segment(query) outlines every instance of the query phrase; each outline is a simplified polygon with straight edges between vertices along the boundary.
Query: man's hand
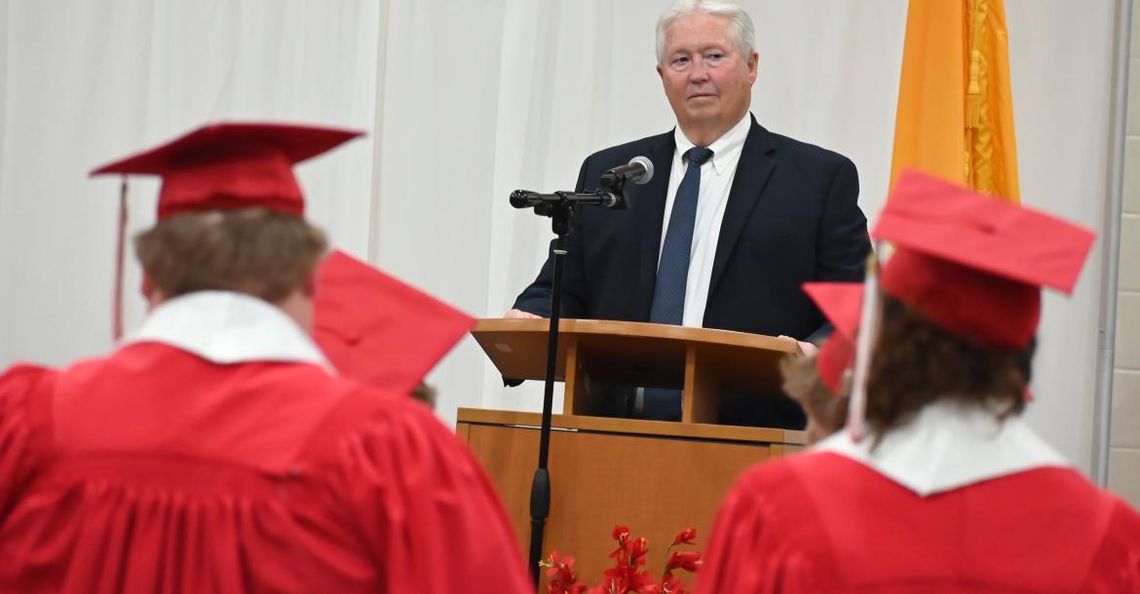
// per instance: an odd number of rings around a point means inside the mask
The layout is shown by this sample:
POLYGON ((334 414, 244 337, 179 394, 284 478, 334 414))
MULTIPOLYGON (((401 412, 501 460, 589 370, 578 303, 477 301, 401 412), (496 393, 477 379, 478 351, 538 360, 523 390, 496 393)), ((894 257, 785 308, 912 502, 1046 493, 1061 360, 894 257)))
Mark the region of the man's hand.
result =
POLYGON ((532 313, 523 311, 518 309, 511 309, 505 313, 503 317, 507 319, 541 319, 541 317, 532 313))
MULTIPOLYGON (((808 342, 796 340, 799 353, 808 356, 812 356, 818 353, 818 348, 815 344, 808 342)), ((791 336, 781 335, 778 338, 793 340, 791 336)))

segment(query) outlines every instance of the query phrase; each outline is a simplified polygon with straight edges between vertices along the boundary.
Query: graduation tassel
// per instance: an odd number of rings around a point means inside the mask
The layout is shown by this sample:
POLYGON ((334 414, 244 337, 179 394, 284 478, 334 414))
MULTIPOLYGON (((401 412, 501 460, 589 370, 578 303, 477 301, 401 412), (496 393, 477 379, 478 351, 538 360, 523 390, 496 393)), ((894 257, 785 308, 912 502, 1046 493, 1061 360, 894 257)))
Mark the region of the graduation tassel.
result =
POLYGON ((127 176, 123 176, 121 181, 119 205, 115 268, 113 294, 112 329, 113 339, 117 344, 123 335, 123 296, 125 249, 125 239, 127 230, 128 216, 127 194, 128 190, 127 176))
POLYGON ((866 435, 866 387, 874 341, 877 335, 881 306, 879 296, 878 260, 876 256, 879 246, 875 246, 867 260, 859 329, 856 339, 856 346, 851 396, 849 402, 847 429, 852 440, 857 443, 866 435))

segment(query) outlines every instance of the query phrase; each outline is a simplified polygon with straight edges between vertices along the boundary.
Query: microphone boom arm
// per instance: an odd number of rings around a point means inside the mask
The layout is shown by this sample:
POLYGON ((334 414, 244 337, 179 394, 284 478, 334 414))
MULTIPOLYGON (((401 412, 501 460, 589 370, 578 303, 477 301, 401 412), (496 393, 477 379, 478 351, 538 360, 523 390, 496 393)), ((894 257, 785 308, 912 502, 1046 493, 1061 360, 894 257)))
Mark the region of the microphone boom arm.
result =
POLYGON ((510 205, 516 208, 535 208, 535 213, 544 216, 552 216, 554 207, 567 206, 597 205, 612 209, 624 209, 628 207, 623 193, 598 190, 593 192, 570 192, 560 191, 547 194, 525 190, 516 190, 510 194, 510 205))

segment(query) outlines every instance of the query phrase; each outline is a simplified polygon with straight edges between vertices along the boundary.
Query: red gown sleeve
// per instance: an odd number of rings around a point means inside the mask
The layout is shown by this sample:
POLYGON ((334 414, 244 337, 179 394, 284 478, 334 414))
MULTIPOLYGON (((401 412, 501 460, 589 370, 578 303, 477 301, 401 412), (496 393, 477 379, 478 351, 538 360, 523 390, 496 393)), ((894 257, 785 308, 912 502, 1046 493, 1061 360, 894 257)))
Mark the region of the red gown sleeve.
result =
POLYGON ((532 593, 521 555, 505 513, 483 471, 469 451, 425 406, 407 401, 378 413, 364 428, 341 440, 336 452, 340 498, 346 501, 366 548, 379 568, 383 592, 463 592, 467 594, 495 594, 532 593))
POLYGON ((35 468, 36 451, 33 435, 34 416, 31 409, 34 394, 48 386, 53 373, 48 370, 29 366, 16 366, 0 375, 0 524, 6 518, 24 490, 35 468))
POLYGON ((1106 495, 1115 499, 1114 508, 1103 540, 1080 592, 1084 594, 1105 594, 1121 592, 1140 593, 1140 515, 1126 504, 1111 495, 1106 495))

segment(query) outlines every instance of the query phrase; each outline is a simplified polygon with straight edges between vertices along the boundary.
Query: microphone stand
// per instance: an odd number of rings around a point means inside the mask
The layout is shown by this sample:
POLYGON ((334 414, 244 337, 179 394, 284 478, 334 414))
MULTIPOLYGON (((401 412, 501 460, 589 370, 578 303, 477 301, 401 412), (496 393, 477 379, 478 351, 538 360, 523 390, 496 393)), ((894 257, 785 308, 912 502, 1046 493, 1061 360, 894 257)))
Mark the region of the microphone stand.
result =
POLYGON ((540 579, 540 567, 546 519, 549 515, 551 495, 551 483, 548 467, 549 447, 552 428, 552 410, 554 381, 556 370, 564 258, 566 254, 564 239, 568 235, 575 208, 580 205, 598 205, 619 209, 627 207, 624 194, 618 189, 618 193, 601 191, 586 193, 556 192, 552 194, 543 194, 521 190, 512 193, 510 199, 511 205, 517 208, 533 207, 536 214, 551 217, 554 237, 550 250, 553 280, 551 294, 547 355, 542 417, 540 431, 538 464, 532 481, 530 503, 531 527, 528 561, 533 582, 537 590, 540 579))

